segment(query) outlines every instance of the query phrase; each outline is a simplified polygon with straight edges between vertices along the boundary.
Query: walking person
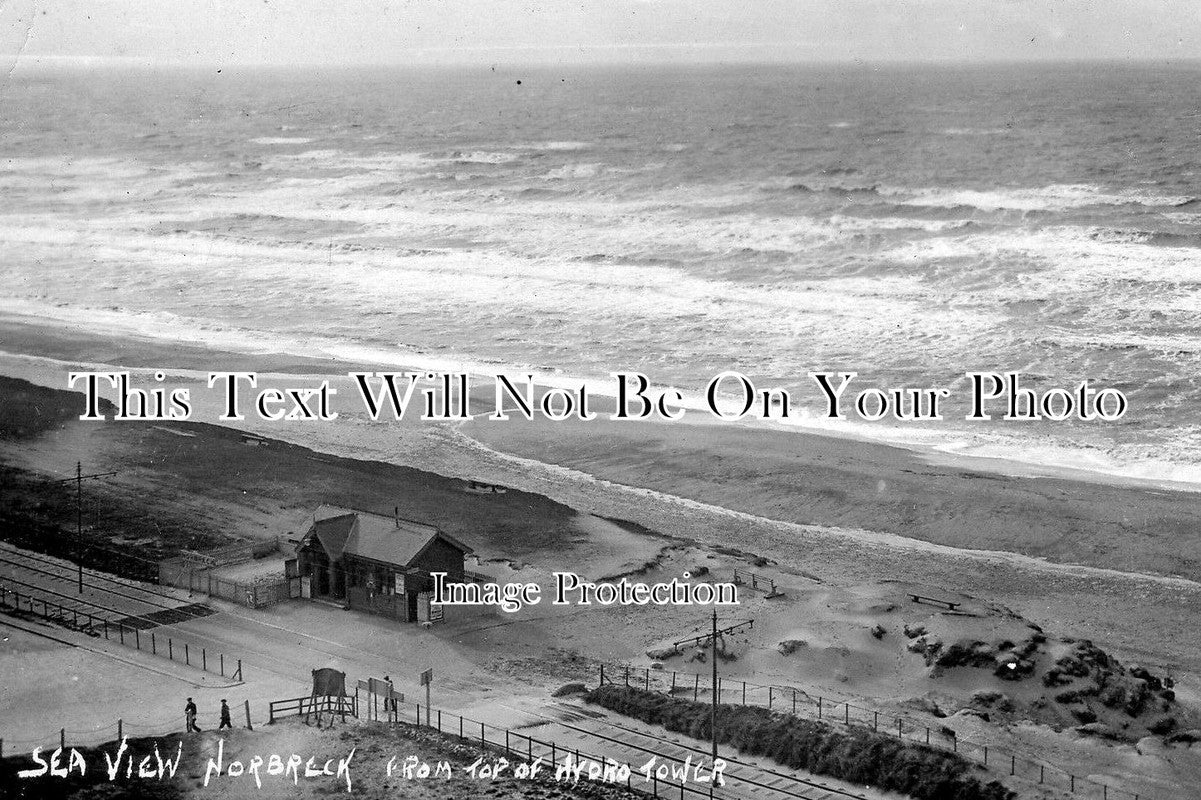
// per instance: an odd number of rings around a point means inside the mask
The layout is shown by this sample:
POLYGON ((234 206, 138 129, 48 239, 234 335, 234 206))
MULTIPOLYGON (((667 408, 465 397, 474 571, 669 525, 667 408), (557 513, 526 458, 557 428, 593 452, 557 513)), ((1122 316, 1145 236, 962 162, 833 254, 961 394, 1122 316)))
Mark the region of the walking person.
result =
POLYGON ((197 707, 192 697, 188 697, 185 707, 186 728, 186 732, 200 732, 201 730, 196 723, 198 711, 197 707))
POLYGON ((225 699, 222 699, 221 702, 219 730, 227 728, 232 729, 231 715, 230 710, 225 699))

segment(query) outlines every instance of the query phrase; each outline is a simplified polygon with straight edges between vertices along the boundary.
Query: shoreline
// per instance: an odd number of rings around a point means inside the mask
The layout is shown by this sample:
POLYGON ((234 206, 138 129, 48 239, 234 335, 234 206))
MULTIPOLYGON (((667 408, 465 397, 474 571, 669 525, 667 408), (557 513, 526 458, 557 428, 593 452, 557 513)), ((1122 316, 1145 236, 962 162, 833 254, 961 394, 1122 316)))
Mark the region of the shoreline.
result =
MULTIPOLYGON (((0 372, 54 389, 65 389, 66 369, 104 354, 133 371, 150 369, 155 360, 170 355, 175 364, 170 377, 196 387, 193 418, 310 448, 317 452, 421 469, 450 477, 513 485, 504 475, 518 463, 525 472, 550 474, 555 490, 534 489, 571 504, 593 481, 633 492, 645 491, 764 521, 879 533, 956 549, 1014 553, 1058 564, 1076 564, 1130 574, 1198 579, 1201 573, 1201 498, 1194 492, 1133 479, 1093 480, 1096 474, 1044 469, 1007 470, 1007 463, 961 456, 951 457, 854 437, 742 424, 697 417, 677 423, 641 421, 634 426, 601 418, 585 423, 533 421, 426 423, 407 418, 399 422, 373 422, 357 407, 331 423, 271 423, 251 417, 241 422, 219 422, 220 391, 203 391, 205 366, 232 360, 223 352, 138 339, 101 339, 48 326, 18 326, 0 316, 5 351, 17 344, 46 355, 0 355, 0 372)), ((328 376, 331 366, 351 370, 357 365, 271 353, 235 355, 242 367, 265 378, 302 385, 312 375, 328 376)))
MULTIPOLYGON (((48 364, 73 364, 92 369, 115 368, 149 372, 157 369, 198 380, 211 369, 257 372, 261 376, 279 375, 345 378, 350 371, 454 371, 484 377, 494 374, 489 365, 452 359, 440 359, 404 352, 393 353, 385 363, 368 358, 379 353, 365 351, 357 355, 322 350, 318 353, 293 353, 282 347, 255 352, 214 346, 203 339, 179 343, 125 330, 114 325, 83 333, 70 329, 67 317, 50 322, 19 312, 0 310, 0 372, 5 361, 26 360, 48 364), (21 344, 19 351, 6 346, 8 340, 21 344)), ((637 423, 650 426, 716 426, 737 430, 778 433, 908 451, 932 467, 968 470, 1019 478, 1047 478, 1162 491, 1201 493, 1201 466, 1171 462, 1146 462, 1141 465, 1109 463, 1087 450, 1070 451, 1054 447, 1041 449, 1036 457, 1024 459, 990 451, 990 445, 965 441, 938 442, 938 431, 877 427, 873 433, 868 423, 831 424, 801 416, 786 421, 766 419, 746 421, 722 420, 696 413, 697 404, 686 406, 695 413, 677 422, 646 420, 637 423), (1148 475, 1148 471, 1173 475, 1196 473, 1194 480, 1148 475), (1088 458, 1091 462, 1087 467, 1075 462, 1088 458)), ((546 374, 528 367, 535 375, 537 393, 553 387, 570 388, 586 382, 591 392, 608 383, 596 379, 546 374)))

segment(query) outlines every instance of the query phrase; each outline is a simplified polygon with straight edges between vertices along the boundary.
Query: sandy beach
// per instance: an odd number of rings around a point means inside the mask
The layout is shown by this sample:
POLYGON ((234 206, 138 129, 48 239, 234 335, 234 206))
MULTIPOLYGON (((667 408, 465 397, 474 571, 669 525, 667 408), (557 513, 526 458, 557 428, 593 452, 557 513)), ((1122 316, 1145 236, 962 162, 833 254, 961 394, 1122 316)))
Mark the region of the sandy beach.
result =
MULTIPOLYGON (((80 423, 61 390, 47 403, 37 389, 5 378, 8 421, 23 420, 24 432, 5 441, 4 463, 30 474, 67 475, 79 459, 93 469, 120 472, 96 490, 106 514, 145 520, 126 534, 155 536, 154 528, 222 538, 271 539, 297 532, 317 502, 386 511, 432 522, 475 548, 477 569, 500 580, 545 580, 567 564, 595 579, 630 574, 668 577, 704 565, 716 576, 749 569, 777 581, 787 599, 778 602, 748 591, 739 614, 760 620, 725 673, 758 682, 776 681, 901 710, 918 702, 968 708, 994 678, 946 677, 912 654, 919 645, 899 632, 933 625, 938 615, 908 604, 907 591, 959 599, 976 609, 981 621, 939 637, 998 642, 1031 625, 1064 642, 1090 639, 1115 658, 1171 676, 1183 726, 1201 698, 1201 656, 1188 635, 1201 609, 1201 584, 1196 583, 1198 495, 1123 482, 1018 476, 942 464, 905 449, 834 437, 712 424, 520 423, 370 423, 352 416, 317 426, 240 422, 239 427, 270 438, 268 447, 247 447, 238 429, 203 423, 80 423), (501 496, 466 493, 470 479, 508 488, 501 496), (781 658, 783 642, 805 642, 797 653, 781 658)), ((589 614, 586 631, 575 613, 549 609, 446 630, 465 663, 529 692, 590 673, 589 662, 651 664, 647 654, 702 625, 684 609, 650 614, 625 609, 589 614), (636 623, 638 636, 618 633, 636 623)), ((137 370, 160 367, 164 352, 129 341, 113 345, 39 326, 23 339, 20 325, 8 325, 4 371, 58 390, 69 365, 106 363, 137 370), (22 347, 35 358, 10 355, 22 347)), ((1068 762, 1101 771, 1114 754, 1056 730, 1072 730, 1071 707, 1038 710, 1039 689, 1000 686, 1016 709, 989 727, 964 712, 954 716, 964 735, 1001 737, 1020 752, 1034 744, 1068 762)), ((1187 749, 1153 756, 1126 755, 1121 780, 1168 787, 1199 772, 1187 749)), ((321 364, 271 356, 244 356, 243 366, 306 383, 321 364)), ((196 386, 195 371, 231 358, 199 348, 171 360, 177 382, 196 386)), ((459 702, 479 714, 511 714, 467 690, 459 702)), ((1071 646, 1059 643, 1037 662, 1045 670, 1071 646)), ((215 419, 215 407, 203 406, 195 418, 215 419)), ((158 536, 160 548, 179 546, 158 536)))

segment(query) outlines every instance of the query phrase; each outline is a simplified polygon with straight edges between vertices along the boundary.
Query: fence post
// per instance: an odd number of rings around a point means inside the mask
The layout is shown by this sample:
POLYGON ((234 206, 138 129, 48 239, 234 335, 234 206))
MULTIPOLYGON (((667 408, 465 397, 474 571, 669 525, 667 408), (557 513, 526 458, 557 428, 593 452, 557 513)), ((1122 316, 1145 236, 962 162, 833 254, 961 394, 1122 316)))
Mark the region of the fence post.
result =
POLYGON ((769 684, 769 700, 768 709, 771 710, 773 702, 773 687, 769 684))
POLYGON ((627 687, 629 686, 629 676, 630 670, 627 664, 624 671, 624 680, 627 687))
POLYGON ((823 707, 823 700, 821 696, 818 696, 818 720, 822 719, 823 707))
POLYGON ((1040 773, 1039 784, 1043 784, 1045 775, 1045 766, 1041 764, 1039 765, 1040 773))
POLYGON ((169 659, 173 661, 173 639, 169 637, 168 643, 169 647, 169 659))
POLYGON ((189 644, 185 641, 185 664, 190 666, 189 644))
POLYGON ((109 637, 108 624, 107 617, 103 620, 103 624, 104 636, 107 641, 109 637))
POLYGON ((119 718, 118 720, 117 727, 118 736, 117 739, 119 743, 123 738, 123 719, 119 718))
POLYGON ((873 731, 878 731, 878 725, 879 711, 873 711, 873 731))
POLYGON ((796 691, 794 688, 792 691, 792 712, 794 716, 796 713, 796 691))
POLYGON ((219 656, 220 671, 223 678, 225 674, 224 667, 224 656, 222 652, 219 656))
POLYGON ((849 702, 846 702, 844 710, 844 724, 849 725, 849 702))
POLYGON ((118 623, 120 642, 123 646, 124 642, 124 627, 122 624, 118 623))
POLYGON ((599 681, 600 687, 605 685, 604 665, 602 662, 600 665, 599 681))
POLYGON ((251 721, 249 700, 247 698, 244 702, 246 722, 246 728, 249 730, 253 730, 251 721))
POLYGON ((140 650, 140 633, 138 628, 134 628, 135 636, 135 645, 138 650, 140 650))
POLYGON ((1070 782, 1071 792, 1074 793, 1075 791, 1075 777, 1074 775, 1070 775, 1070 782))
POLYGON ((480 739, 481 747, 485 746, 485 729, 484 724, 482 721, 480 724, 480 739))
POLYGON ((60 728, 60 745, 61 749, 65 750, 65 728, 60 728))
POLYGON ((649 668, 645 668, 645 679, 644 690, 649 692, 649 668))
POLYGON ((746 706, 746 696, 747 686, 745 681, 743 681, 742 686, 742 705, 746 706))
POLYGON ((983 748, 983 763, 987 768, 988 762, 988 747, 986 744, 983 748))
POLYGON ((243 680, 242 671, 242 663, 241 659, 237 659, 237 667, 236 676, 237 680, 241 681, 243 680))
POLYGON ((694 702, 698 701, 699 683, 699 674, 694 674, 694 702))
POLYGON ((902 718, 898 717, 897 722, 898 738, 903 738, 903 727, 902 729, 903 722, 902 718))
POLYGON ((207 672, 207 665, 206 648, 202 647, 202 670, 207 672))
POLYGON ((1016 775, 1016 756, 1011 754, 1011 776, 1016 775))
POLYGON ((152 656, 157 654, 156 643, 156 637, 153 631, 151 634, 152 656))
POLYGON ((510 733, 507 728, 505 731, 505 746, 506 756, 510 755, 510 733))
POLYGON ((670 694, 674 696, 675 691, 676 687, 676 673, 673 669, 672 674, 672 680, 670 694))

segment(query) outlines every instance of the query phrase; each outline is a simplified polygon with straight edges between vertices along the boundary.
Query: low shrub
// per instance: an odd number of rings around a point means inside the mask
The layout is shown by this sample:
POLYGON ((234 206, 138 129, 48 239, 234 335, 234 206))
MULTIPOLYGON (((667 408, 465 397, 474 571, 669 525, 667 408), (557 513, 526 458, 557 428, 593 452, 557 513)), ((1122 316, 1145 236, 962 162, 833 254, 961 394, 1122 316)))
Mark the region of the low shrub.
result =
MULTIPOLYGON (((902 792, 920 800, 1012 800, 1017 796, 996 781, 984 784, 972 774, 978 767, 960 756, 920 744, 905 741, 858 726, 837 727, 821 722, 796 718, 759 707, 722 705, 718 706, 718 741, 749 755, 766 756, 787 767, 881 789, 902 792)), ((625 686, 605 685, 588 693, 586 700, 621 714, 702 740, 711 740, 711 706, 625 686)))

